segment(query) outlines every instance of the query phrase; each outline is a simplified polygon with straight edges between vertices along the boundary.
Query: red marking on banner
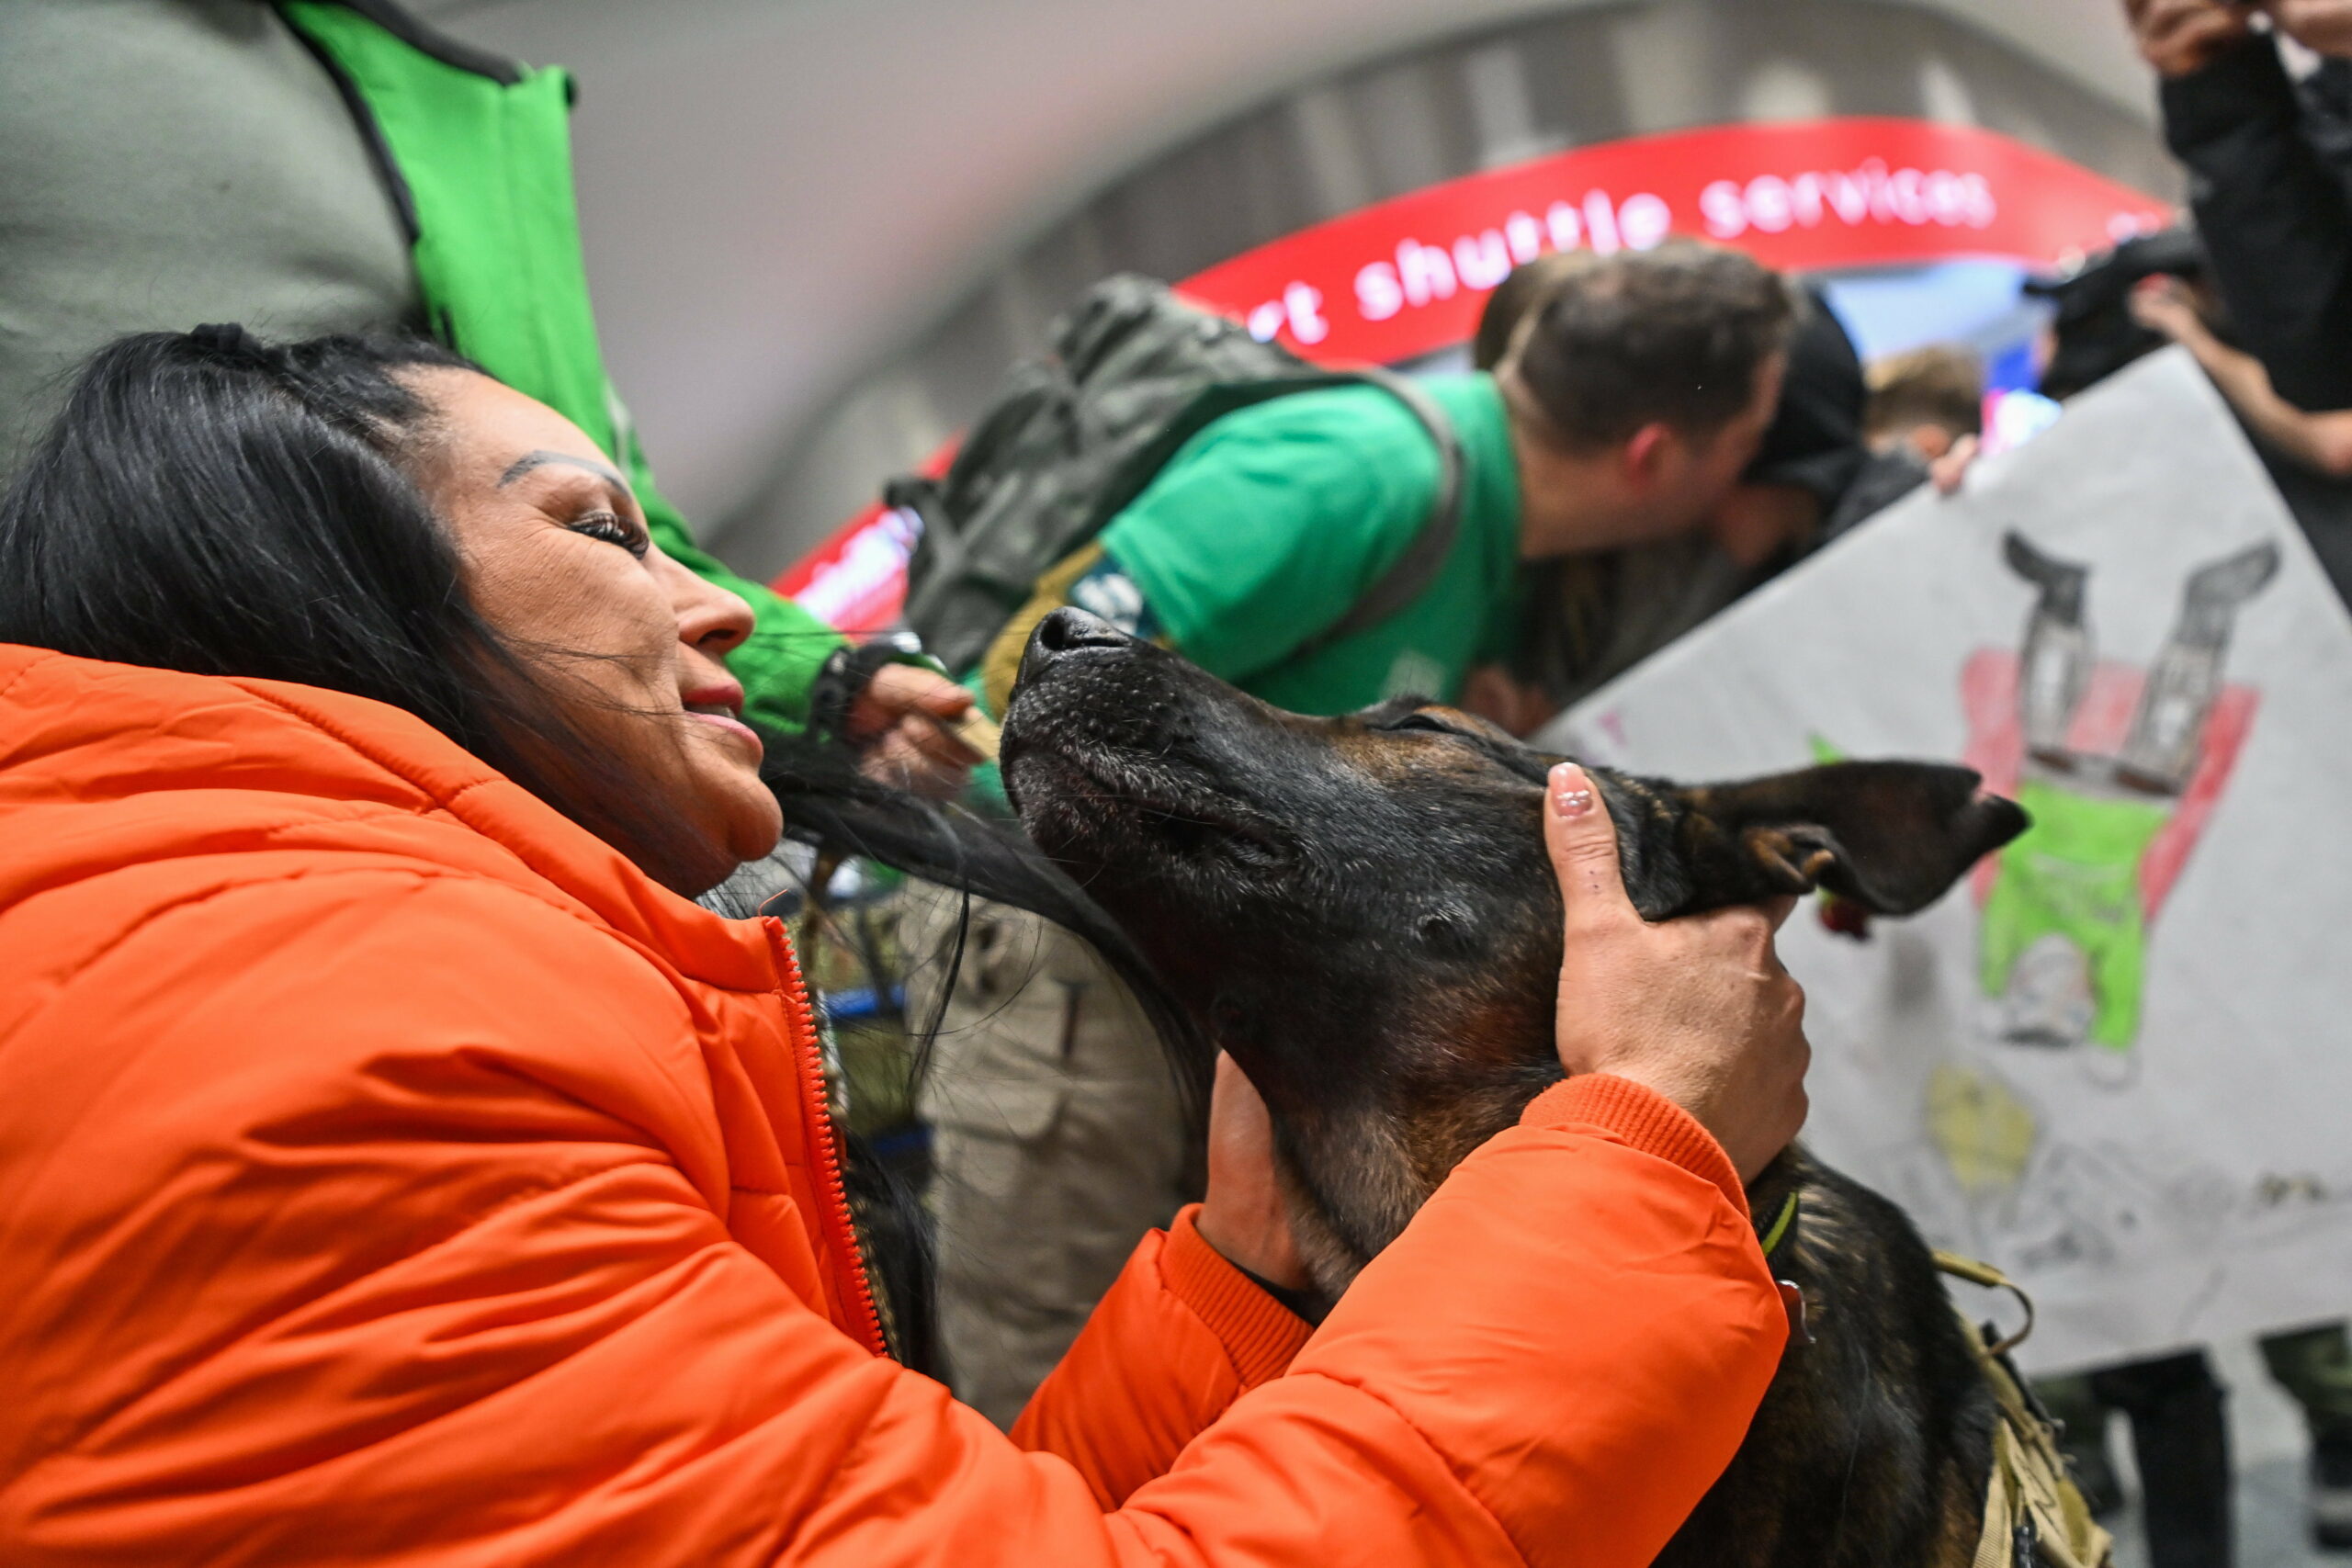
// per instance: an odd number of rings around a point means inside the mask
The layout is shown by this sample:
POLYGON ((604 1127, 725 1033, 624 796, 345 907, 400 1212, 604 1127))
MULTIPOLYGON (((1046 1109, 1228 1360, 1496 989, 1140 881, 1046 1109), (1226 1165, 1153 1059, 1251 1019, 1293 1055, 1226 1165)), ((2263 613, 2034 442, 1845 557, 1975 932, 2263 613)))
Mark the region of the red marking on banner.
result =
POLYGON ((2144 917, 2152 920, 2177 879, 2224 790, 2259 706, 2259 693, 2248 686, 2229 684, 2217 694, 2200 745, 2200 762, 2183 793, 2176 815, 2150 846, 2143 861, 2139 878, 2144 917))
MULTIPOLYGON (((2024 754, 2022 722, 2018 700, 2018 656, 2013 651, 1982 649, 1968 658, 1961 677, 1961 696, 1967 738, 1962 755, 1962 763, 1981 774, 1984 787, 1995 795, 2015 796, 2024 754)), ((1971 874, 1971 892, 1980 906, 1988 899, 1998 878, 2002 857, 1996 853, 1980 860, 1971 874)))
MULTIPOLYGON (((2199 740, 2199 760, 2170 818, 2152 840, 2141 862, 2139 879, 2143 918, 2152 922, 2169 894, 2223 793, 2259 705, 2259 692, 2243 684, 2225 684, 2216 696, 2199 740)), ((1962 761, 1983 775, 1984 787, 1996 795, 2015 795, 2026 750, 2017 694, 2020 660, 2013 650, 1980 649, 1965 662, 1961 680, 1962 703, 1968 733, 1962 761)), ((2123 748, 2144 685, 2145 669, 2113 661, 2098 662, 2068 729, 2067 748, 2082 756, 2112 757, 2123 748)), ((1982 905, 1998 879, 2000 856, 1982 861, 1972 874, 1971 893, 1982 905)))

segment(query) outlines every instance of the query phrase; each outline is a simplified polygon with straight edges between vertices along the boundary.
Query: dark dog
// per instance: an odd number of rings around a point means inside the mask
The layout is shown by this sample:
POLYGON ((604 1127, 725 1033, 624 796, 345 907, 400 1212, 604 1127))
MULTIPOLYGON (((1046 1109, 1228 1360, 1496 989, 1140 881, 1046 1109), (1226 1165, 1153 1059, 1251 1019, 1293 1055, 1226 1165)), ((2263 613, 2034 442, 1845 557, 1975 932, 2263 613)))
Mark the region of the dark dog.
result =
MULTIPOLYGON (((1004 777, 1029 834, 1109 909, 1211 1037, 1244 1067, 1273 1111, 1293 1216, 1320 1288, 1334 1294, 1399 1231, 1450 1168, 1563 1075, 1552 1043, 1562 914, 1539 823, 1548 759, 1466 715, 1407 699, 1333 720, 1281 713, 1079 611, 1061 610, 1034 633, 1004 731, 1004 777)), ((1750 1189, 1753 1211, 1769 1219, 1797 1190, 1802 1216, 1771 1261, 1803 1289, 1815 1344, 1790 1350, 1738 1457, 1659 1560, 1668 1564, 1876 1568, 1968 1562, 1976 1545, 1992 1453, 1996 1403, 1922 1240, 1893 1205, 1792 1150, 1750 1189)), ((1931 764, 1853 762, 1737 784, 1690 789, 1591 770, 1616 825, 1627 892, 1650 919, 1824 886, 1878 913, 1905 914, 1928 904, 2026 823, 2016 806, 1979 793, 1973 773, 1931 764)))

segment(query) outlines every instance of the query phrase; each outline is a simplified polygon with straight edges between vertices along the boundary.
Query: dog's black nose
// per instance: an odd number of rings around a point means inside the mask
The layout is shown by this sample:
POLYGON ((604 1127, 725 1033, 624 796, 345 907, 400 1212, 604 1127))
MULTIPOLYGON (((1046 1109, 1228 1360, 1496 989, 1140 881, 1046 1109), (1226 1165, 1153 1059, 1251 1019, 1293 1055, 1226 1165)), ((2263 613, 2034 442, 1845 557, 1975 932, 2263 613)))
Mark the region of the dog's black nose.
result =
POLYGON ((1114 647, 1131 640, 1126 634, 1089 612, 1068 606, 1050 612, 1038 625, 1033 637, 1036 645, 1048 653, 1059 653, 1084 647, 1114 647))
POLYGON ((1058 660, 1083 649, 1113 649, 1131 644, 1133 639, 1102 619, 1075 607, 1062 607, 1050 612, 1036 626, 1024 649, 1016 679, 1016 690, 1042 674, 1058 660))
POLYGON ((1061 607, 1048 614, 1037 626, 1031 639, 1030 658, 1046 660, 1083 648, 1103 648, 1122 646, 1132 639, 1125 634, 1093 615, 1073 607, 1061 607))

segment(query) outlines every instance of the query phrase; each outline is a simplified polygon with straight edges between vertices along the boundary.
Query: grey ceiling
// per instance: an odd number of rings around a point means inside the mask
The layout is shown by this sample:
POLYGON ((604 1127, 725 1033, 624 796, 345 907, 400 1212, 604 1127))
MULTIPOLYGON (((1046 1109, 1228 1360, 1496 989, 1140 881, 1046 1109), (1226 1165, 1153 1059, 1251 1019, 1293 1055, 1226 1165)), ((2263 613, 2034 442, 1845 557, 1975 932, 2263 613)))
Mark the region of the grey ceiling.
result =
MULTIPOLYGON (((808 437, 925 340, 1023 250, 1125 173, 1276 96, 1431 40, 1600 5, 1597 0, 410 0, 450 31, 527 60, 567 63, 582 80, 575 132, 583 231, 608 357, 671 492, 747 570, 772 570, 808 542, 842 496, 871 481, 862 470, 808 480, 808 437)), ((2103 119, 2144 122, 2148 90, 2111 0, 1839 0, 1939 15, 2030 61, 2103 119)), ((1679 18, 1723 11, 1724 0, 1654 0, 1642 9, 1664 43, 1651 53, 1666 124, 1676 97, 1722 99, 1726 94, 1673 77, 1729 68, 1672 47, 1679 18)), ((1770 75, 1729 96, 1749 111, 1771 114, 1770 75)), ((865 442, 891 462, 922 434, 912 428, 865 442)))

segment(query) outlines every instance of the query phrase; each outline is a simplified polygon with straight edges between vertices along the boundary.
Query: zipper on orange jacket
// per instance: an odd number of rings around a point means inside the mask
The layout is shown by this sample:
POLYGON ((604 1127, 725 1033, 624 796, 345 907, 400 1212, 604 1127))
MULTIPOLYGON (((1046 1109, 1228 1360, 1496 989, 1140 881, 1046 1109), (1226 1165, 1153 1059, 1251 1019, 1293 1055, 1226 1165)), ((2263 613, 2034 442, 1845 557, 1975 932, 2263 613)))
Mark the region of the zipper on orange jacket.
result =
POLYGON ((831 1112, 820 1038, 803 976, 785 929, 775 917, 762 917, 784 975, 783 995, 795 1036, 793 1043, 800 1076, 806 1135, 812 1150, 823 1231, 837 1258, 847 1260, 854 1333, 876 1355, 889 1354, 842 1176, 839 1132, 831 1112))

